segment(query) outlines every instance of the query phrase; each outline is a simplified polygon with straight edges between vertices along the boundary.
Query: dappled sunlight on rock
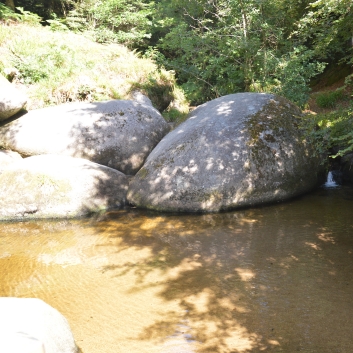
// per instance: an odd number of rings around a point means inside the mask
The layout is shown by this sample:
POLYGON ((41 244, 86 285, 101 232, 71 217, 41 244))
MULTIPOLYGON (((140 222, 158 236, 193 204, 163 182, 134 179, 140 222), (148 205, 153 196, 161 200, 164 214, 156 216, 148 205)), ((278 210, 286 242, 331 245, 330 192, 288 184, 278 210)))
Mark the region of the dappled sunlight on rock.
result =
POLYGON ((127 197, 129 202, 138 207, 171 212, 216 212, 280 201, 302 194, 314 188, 318 184, 319 160, 312 152, 311 146, 304 142, 303 132, 298 128, 298 117, 301 113, 296 106, 282 98, 271 94, 239 93, 218 98, 204 104, 192 111, 188 119, 164 137, 148 157, 144 165, 130 182, 127 197))
POLYGON ((46 154, 58 154, 87 159, 92 161, 118 170, 126 174, 133 175, 138 171, 149 154, 155 146, 169 130, 168 125, 159 112, 150 105, 143 104, 128 100, 110 100, 112 101, 89 103, 72 103, 30 111, 17 119, 3 123, 0 127, 0 145, 27 156, 46 154))
POLYGON ((126 205, 126 194, 128 186, 128 179, 124 174, 116 170, 84 159, 58 155, 40 155, 23 159, 10 165, 0 176, 0 192, 2 196, 0 200, 0 219, 5 220, 39 218, 55 218, 76 217, 113 208, 120 208, 126 205))

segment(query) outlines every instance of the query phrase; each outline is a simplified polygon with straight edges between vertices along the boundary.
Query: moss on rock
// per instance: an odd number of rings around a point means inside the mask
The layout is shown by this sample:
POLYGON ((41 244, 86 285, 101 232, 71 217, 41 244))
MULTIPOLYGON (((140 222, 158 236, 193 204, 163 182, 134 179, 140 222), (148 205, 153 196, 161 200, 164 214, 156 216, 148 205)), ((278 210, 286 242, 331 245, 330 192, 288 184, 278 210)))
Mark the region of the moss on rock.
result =
POLYGON ((214 212, 284 200, 308 191, 316 186, 319 162, 311 152, 310 145, 304 141, 304 135, 299 126, 300 109, 283 98, 270 94, 240 93, 219 98, 202 105, 194 110, 186 121, 171 132, 159 143, 148 158, 143 168, 143 173, 138 173, 129 187, 128 200, 137 206, 166 211, 191 212, 214 212))

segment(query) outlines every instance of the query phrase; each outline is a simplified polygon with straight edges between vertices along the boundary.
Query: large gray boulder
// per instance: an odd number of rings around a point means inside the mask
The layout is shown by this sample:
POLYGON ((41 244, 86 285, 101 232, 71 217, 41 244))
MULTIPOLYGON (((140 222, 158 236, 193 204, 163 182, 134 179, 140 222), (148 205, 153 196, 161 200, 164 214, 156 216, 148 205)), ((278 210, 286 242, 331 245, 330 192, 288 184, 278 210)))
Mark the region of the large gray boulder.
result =
POLYGON ((76 353, 78 350, 68 323, 65 317, 55 309, 39 299, 33 298, 25 298, 3 297, 0 300, 0 352, 9 353, 76 353))
POLYGON ((122 173, 114 169, 91 162, 87 160, 67 156, 53 155, 40 155, 26 158, 7 167, 0 176, 0 220, 10 220, 36 218, 57 218, 76 217, 113 208, 123 207, 126 203, 126 194, 128 186, 128 178, 122 173))
POLYGON ((0 150, 0 175, 4 169, 8 166, 22 159, 22 157, 16 152, 5 150, 0 150))
POLYGON ((22 156, 29 156, 45 154, 59 154, 86 159, 118 170, 126 174, 133 175, 139 170, 148 155, 155 146, 169 130, 168 125, 159 112, 150 105, 128 100, 115 100, 106 102, 65 104, 58 106, 45 108, 31 111, 16 120, 3 124, 0 128, 0 145, 4 148, 19 152, 22 156))
POLYGON ((247 93, 240 93, 222 97, 204 104, 195 109, 187 120, 170 133, 160 142, 149 156, 144 165, 129 184, 128 201, 136 206, 163 211, 212 212, 284 200, 306 192, 315 187, 317 183, 318 160, 313 156, 310 148, 303 138, 303 133, 298 127, 301 110, 286 100, 271 94, 247 93))
POLYGON ((16 114, 18 112, 24 107, 27 102, 27 98, 25 94, 20 91, 13 85, 4 77, 0 74, 0 121, 5 120, 16 114))

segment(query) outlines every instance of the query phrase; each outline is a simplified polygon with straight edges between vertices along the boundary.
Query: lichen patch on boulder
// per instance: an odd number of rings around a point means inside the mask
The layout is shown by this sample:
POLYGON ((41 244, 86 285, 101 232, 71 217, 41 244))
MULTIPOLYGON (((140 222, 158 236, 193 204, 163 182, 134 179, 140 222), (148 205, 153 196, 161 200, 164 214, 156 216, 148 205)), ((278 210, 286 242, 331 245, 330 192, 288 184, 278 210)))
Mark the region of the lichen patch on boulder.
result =
POLYGON ((316 186, 319 164, 299 127, 298 120, 301 113, 297 107, 285 99, 271 94, 241 93, 219 98, 204 104, 194 110, 186 121, 164 137, 152 152, 141 170, 133 179, 129 186, 128 201, 137 206, 163 211, 198 212, 214 212, 284 200, 308 191, 316 186))
POLYGON ((0 127, 0 147, 18 152, 24 156, 30 156, 46 154, 58 154, 87 159, 120 171, 128 175, 133 175, 140 169, 148 155, 169 130, 169 126, 159 112, 149 104, 145 104, 130 100, 114 100, 105 102, 65 104, 31 111, 15 120, 4 123, 0 127))
POLYGON ((67 218, 83 216, 92 213, 125 206, 128 183, 128 178, 119 171, 83 159, 57 155, 40 155, 26 158, 9 166, 0 176, 0 220, 20 220, 34 218, 67 218))

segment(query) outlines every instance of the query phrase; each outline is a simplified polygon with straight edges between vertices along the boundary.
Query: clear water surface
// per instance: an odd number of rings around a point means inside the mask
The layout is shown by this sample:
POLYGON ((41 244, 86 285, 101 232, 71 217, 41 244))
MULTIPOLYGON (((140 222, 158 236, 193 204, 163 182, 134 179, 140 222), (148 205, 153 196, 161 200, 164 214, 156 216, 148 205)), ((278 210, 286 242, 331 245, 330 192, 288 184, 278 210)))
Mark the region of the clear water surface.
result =
POLYGON ((59 310, 68 320, 77 343, 83 353, 192 353, 240 353, 276 352, 353 353, 353 189, 342 188, 320 189, 306 196, 280 204, 219 214, 193 215, 160 214, 136 210, 110 212, 98 217, 78 220, 40 221, 0 224, 0 296, 38 297, 59 310))

